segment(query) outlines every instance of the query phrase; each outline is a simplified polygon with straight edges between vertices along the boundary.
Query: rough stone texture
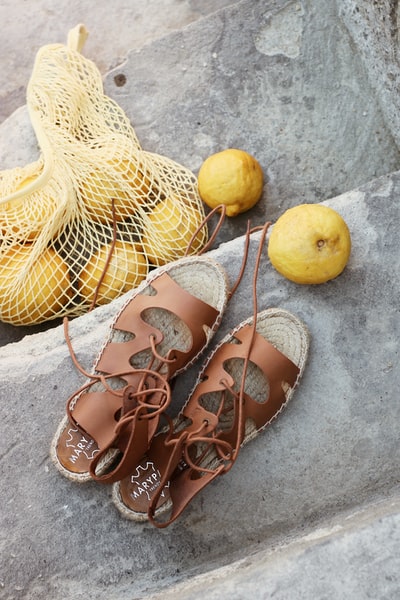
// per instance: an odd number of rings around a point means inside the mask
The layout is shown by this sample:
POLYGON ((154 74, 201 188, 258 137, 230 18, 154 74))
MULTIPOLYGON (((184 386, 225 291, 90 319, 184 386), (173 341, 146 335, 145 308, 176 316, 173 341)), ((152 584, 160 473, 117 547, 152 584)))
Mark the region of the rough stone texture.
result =
MULTIPOLYGON (((290 406, 270 428, 243 451, 235 468, 196 498, 179 521, 164 532, 122 520, 110 501, 110 489, 92 484, 77 486, 63 479, 49 462, 48 447, 68 395, 84 381, 72 366, 60 326, 0 348, 0 452, 2 471, 0 526, 0 598, 20 600, 125 599, 158 597, 201 598, 356 599, 396 600, 400 596, 399 557, 399 404, 398 327, 399 268, 398 237, 400 177, 398 170, 397 82, 397 3, 341 0, 334 2, 245 1, 234 5, 230 2, 151 2, 154 23, 137 38, 145 12, 140 3, 108 3, 70 2, 67 9, 42 0, 35 7, 27 6, 20 22, 12 21, 12 4, 3 1, 0 10, 4 30, 17 32, 1 54, 8 57, 0 76, 13 77, 14 87, 3 86, 2 110, 10 97, 17 101, 31 69, 28 57, 24 73, 16 70, 16 50, 22 55, 24 34, 30 29, 32 55, 41 44, 65 39, 66 30, 83 20, 91 31, 86 53, 105 71, 127 57, 126 62, 105 76, 105 89, 125 107, 146 149, 163 152, 196 170, 207 153, 229 145, 242 145, 259 157, 267 176, 266 195, 251 217, 256 221, 279 215, 285 207, 303 200, 318 201, 345 191, 327 202, 342 214, 350 226, 354 246, 349 266, 339 278, 320 287, 297 286, 274 273, 264 253, 259 280, 259 307, 278 305, 297 313, 308 324, 313 340, 307 370, 290 406), (228 8, 140 49, 143 43, 215 9, 217 4, 228 8), (120 71, 127 75, 127 85, 117 88, 114 78, 120 71), (110 31, 117 13, 119 38, 110 31)), ((0 126, 0 163, 2 168, 29 160, 38 150, 24 106, 0 126)), ((121 299, 71 323, 71 333, 78 358, 89 368, 121 299)), ((223 237, 230 240, 211 253, 235 278, 243 245, 240 235, 246 217, 226 225, 223 237)), ((218 338, 249 314, 251 267, 224 318, 218 338)), ((176 383, 171 413, 178 411, 196 375, 194 367, 176 383)), ((0 343, 27 332, 1 326, 0 343)), ((254 235, 250 252, 254 258, 258 235, 254 235)))
MULTIPOLYGON (((180 160, 196 172, 205 158, 213 152, 229 147, 240 147, 255 155, 263 167, 267 181, 264 199, 250 214, 256 219, 275 218, 291 204, 320 201, 355 187, 377 176, 398 168, 399 154, 390 129, 384 122, 377 97, 345 26, 339 18, 335 2, 253 1, 238 3, 212 16, 143 48, 130 52, 126 62, 105 76, 105 91, 123 107, 130 118, 145 148, 180 160), (126 78, 126 84, 120 88, 116 83, 121 72, 126 78)), ((237 234, 237 223, 248 219, 248 214, 232 222, 227 231, 228 240, 237 234)))
POLYGON ((186 25, 218 9, 231 4, 233 0, 146 0, 146 2, 126 0, 98 0, 95 4, 90 0, 69 0, 67 5, 63 2, 51 0, 17 3, 13 0, 3 0, 0 4, 0 18, 3 33, 0 39, 0 54, 2 58, 0 74, 0 123, 25 101, 26 86, 30 76, 36 52, 41 46, 50 43, 64 43, 69 29, 81 22, 85 23, 91 35, 86 46, 86 55, 94 60, 103 74, 123 60, 128 50, 139 47, 186 25))
POLYGON ((395 574, 399 572, 400 564, 398 549, 400 542, 399 502, 388 501, 370 505, 350 514, 345 513, 312 531, 281 545, 254 554, 227 566, 193 578, 186 582, 175 585, 159 594, 148 596, 148 600, 200 600, 205 597, 209 600, 219 600, 224 597, 233 600, 273 598, 277 600, 306 600, 327 598, 334 600, 349 598, 356 600, 374 599, 397 600, 399 593, 399 581, 395 574))
POLYGON ((381 0, 377 1, 365 0, 337 0, 340 16, 347 28, 355 45, 357 52, 364 64, 372 88, 376 91, 382 111, 398 146, 400 142, 400 103, 398 91, 400 83, 399 29, 400 19, 400 9, 398 0, 381 0))
MULTIPOLYGON (((242 232, 249 216, 255 224, 277 218, 285 209, 294 204, 324 200, 398 168, 399 154, 390 125, 384 121, 377 92, 371 85, 360 57, 354 51, 354 46, 333 2, 297 2, 286 0, 263 1, 246 0, 232 5, 152 43, 131 51, 123 64, 105 76, 105 91, 125 109, 145 149, 167 155, 197 172, 203 159, 213 152, 231 146, 241 147, 255 155, 262 165, 266 180, 263 200, 251 211, 227 223, 219 240, 233 239, 242 232), (120 88, 116 83, 120 74, 125 74, 126 84, 120 88)), ((37 158, 38 148, 25 108, 21 108, 2 124, 0 134, 0 163, 5 169, 37 158)), ((16 340, 33 330, 0 325, 0 343, 16 340)), ((97 54, 88 43, 105 45, 101 27, 95 26, 84 51, 86 55, 97 60, 97 54)), ((72 3, 71 16, 76 23, 79 13, 72 3)), ((190 10, 199 12, 201 3, 192 4, 190 10)), ((136 23, 134 10, 130 18, 136 23)), ((229 3, 216 3, 215 8, 229 3)))
MULTIPOLYGON (((38 0, 35 4, 25 3, 22 10, 9 0, 0 3, 0 20, 7 35, 0 37, 0 54, 3 58, 0 73, 0 170, 21 166, 36 159, 40 152, 25 104, 26 88, 32 69, 36 53, 43 44, 66 42, 68 31, 78 23, 83 22, 89 31, 89 36, 84 48, 85 56, 94 61, 103 75, 124 60, 129 49, 137 48, 233 3, 232 0, 149 0, 145 3, 117 0, 111 3, 104 0, 96 2, 96 10, 90 0, 69 2, 67 12, 63 3, 55 3, 49 0, 38 0), (26 41, 27 35, 30 43, 27 49, 26 41)), ((54 325, 53 323, 42 325, 16 328, 8 324, 0 323, 0 345, 15 341, 26 335, 40 331, 54 325)))
MULTIPOLYGON (((293 401, 273 425, 243 450, 235 468, 196 498, 178 522, 161 532, 151 527, 122 520, 110 501, 110 489, 93 484, 77 485, 62 478, 49 462, 48 447, 57 423, 63 414, 66 397, 84 381, 71 365, 61 328, 35 335, 0 349, 0 388, 2 477, 1 504, 2 591, 5 598, 80 598, 142 598, 167 586, 248 556, 261 549, 272 553, 277 544, 288 544, 294 535, 309 534, 328 519, 340 519, 341 510, 354 510, 373 499, 390 498, 394 503, 399 479, 400 451, 398 440, 399 406, 396 393, 400 383, 398 356, 398 308, 394 301, 400 293, 398 278, 387 276, 387 267, 398 273, 397 225, 399 213, 400 174, 395 173, 328 202, 346 218, 354 245, 349 265, 339 278, 322 286, 298 286, 280 277, 270 266, 265 252, 259 279, 259 309, 279 305, 299 315, 310 328, 312 342, 308 366, 293 401)), ((324 549, 316 546, 305 558, 303 552, 289 558, 297 578, 285 582, 286 589, 295 592, 300 583, 307 591, 308 570, 301 567, 306 559, 312 572, 333 554, 344 572, 334 580, 338 598, 344 596, 356 563, 340 558, 341 550, 351 555, 358 543, 362 549, 358 559, 372 578, 382 573, 373 559, 386 532, 396 541, 398 519, 383 522, 378 519, 367 528, 324 549)), ((119 301, 71 322, 71 336, 79 359, 88 369, 119 301)), ((258 234, 254 234, 246 277, 228 308, 217 338, 250 314, 250 284, 258 234)), ((212 251, 234 280, 239 265, 243 239, 237 238, 212 251)), ((178 411, 195 377, 197 366, 177 380, 171 413, 178 411)), ((392 561, 383 572, 392 578, 390 591, 400 584, 392 561)), ((375 584, 384 598, 395 597, 384 594, 387 583, 375 584)), ((259 565, 256 577, 262 577, 259 565)))

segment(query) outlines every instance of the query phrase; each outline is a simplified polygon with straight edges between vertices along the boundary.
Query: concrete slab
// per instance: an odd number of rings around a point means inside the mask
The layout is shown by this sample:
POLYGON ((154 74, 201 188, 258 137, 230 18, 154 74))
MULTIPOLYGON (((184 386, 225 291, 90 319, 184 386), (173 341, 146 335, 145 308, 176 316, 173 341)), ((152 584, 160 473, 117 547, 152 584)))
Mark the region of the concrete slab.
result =
MULTIPOLYGON (((89 31, 89 37, 85 45, 85 56, 94 61, 103 75, 125 60, 129 50, 138 48, 232 4, 234 0, 150 0, 145 3, 133 1, 116 0, 111 3, 105 0, 99 0, 94 8, 90 1, 71 1, 66 8, 64 3, 41 0, 28 4, 4 0, 0 5, 0 20, 6 34, 0 38, 0 54, 1 58, 0 82, 0 169, 12 168, 35 160, 40 153, 25 105, 26 87, 30 77, 36 53, 42 45, 50 43, 65 43, 68 31, 78 23, 84 23, 89 31)), ((0 345, 16 341, 27 335, 45 330, 58 324, 58 321, 35 326, 17 327, 0 322, 0 345)))
MULTIPOLYGON (((307 370, 291 404, 271 428, 244 449, 234 469, 197 497, 179 521, 161 533, 150 526, 124 521, 111 503, 109 488, 88 484, 80 486, 63 479, 53 467, 48 456, 48 444, 63 413, 65 398, 83 382, 72 366, 60 328, 34 335, 0 349, 0 406, 2 471, 0 544, 2 551, 2 592, 5 598, 119 598, 143 597, 194 576, 248 557, 262 549, 272 556, 277 544, 287 544, 292 538, 310 534, 322 523, 374 500, 386 498, 394 502, 398 494, 400 451, 398 443, 399 405, 396 394, 400 381, 398 362, 398 311, 394 301, 400 293, 398 278, 389 276, 400 269, 396 230, 399 214, 400 173, 394 173, 327 202, 344 216, 352 233, 353 249, 349 265, 339 278, 321 286, 299 286, 281 278, 270 266, 265 254, 259 278, 259 307, 281 306, 299 315, 309 326, 312 342, 307 370)), ((119 300, 71 322, 71 335, 79 360, 89 369, 119 300)), ((249 314, 249 293, 252 271, 250 267, 237 294, 228 308, 217 339, 249 314)), ((397 516, 385 525, 378 520, 364 540, 362 561, 366 574, 387 532, 396 537, 397 516)), ((211 252, 224 265, 233 281, 238 269, 243 241, 240 237, 211 252)), ((171 413, 178 411, 196 375, 197 366, 177 380, 171 413)), ((336 558, 343 569, 338 581, 349 581, 355 563, 336 558)), ((306 586, 307 571, 300 571, 304 556, 301 552, 291 565, 306 586)), ((325 553, 308 554, 311 572, 329 549, 325 553)), ((392 572, 393 561, 384 572, 398 587, 398 572, 392 572)), ((354 552, 353 543, 339 542, 337 552, 354 552)), ((385 581, 374 586, 384 598, 385 581)), ((258 242, 256 233, 251 245, 252 258, 258 242)), ((243 588, 245 598, 253 593, 243 588)))
POLYGON ((364 600, 368 598, 394 600, 398 599, 400 588, 399 580, 400 560, 398 550, 400 539, 399 501, 388 500, 371 504, 352 513, 341 513, 335 518, 323 523, 312 531, 273 548, 261 551, 228 565, 173 586, 159 594, 147 596, 148 600, 199 600, 205 597, 209 600, 252 598, 256 600, 271 598, 278 600, 306 600, 327 598, 337 600, 350 597, 355 600, 364 600))
POLYGON ((382 0, 378 2, 371 2, 367 0, 359 0, 355 3, 351 0, 337 0, 341 18, 348 30, 353 40, 356 51, 364 64, 367 75, 371 85, 376 91, 385 119, 389 126, 398 145, 400 141, 400 104, 398 92, 400 77, 399 43, 400 5, 392 0, 382 0))
MULTIPOLYGON (((320 201, 356 187, 377 176, 396 170, 399 165, 399 153, 390 126, 383 118, 377 89, 372 87, 363 62, 354 49, 353 41, 335 3, 279 0, 272 2, 245 0, 129 54, 126 62, 106 75, 104 82, 106 93, 115 99, 127 113, 144 147, 182 162, 196 173, 205 158, 214 152, 229 147, 243 148, 256 156, 263 167, 267 181, 263 200, 250 214, 255 220, 276 219, 285 208, 298 203, 320 201)), ((232 239, 248 217, 248 213, 230 223, 228 239, 232 239)))
POLYGON ((3 0, 0 4, 0 18, 3 33, 0 39, 1 68, 0 73, 0 124, 24 103, 26 87, 32 68, 36 53, 42 45, 50 43, 64 43, 69 29, 83 21, 91 34, 86 46, 87 56, 96 62, 103 75, 124 59, 128 50, 140 47, 223 7, 233 3, 233 0, 147 0, 143 3, 139 0, 128 1, 124 0, 97 0, 95 5, 89 0, 69 0, 68 5, 59 0, 37 0, 33 3, 20 0, 3 0))
MULTIPOLYGON (((201 598, 300 598, 399 598, 400 590, 398 555, 399 534, 398 355, 398 279, 399 261, 397 237, 400 183, 396 104, 398 11, 394 3, 344 0, 316 3, 284 0, 231 2, 153 0, 148 3, 109 3, 69 2, 67 11, 63 4, 40 0, 33 6, 2 1, 0 8, 3 30, 11 32, 3 41, 1 109, 6 117, 20 104, 31 65, 29 56, 23 66, 28 28, 32 54, 44 43, 64 40, 66 31, 81 20, 93 31, 85 50, 104 72, 106 90, 125 107, 146 149, 163 152, 196 170, 209 152, 232 144, 243 146, 260 158, 268 180, 264 199, 251 215, 255 221, 278 216, 288 205, 325 199, 344 216, 351 229, 354 249, 347 270, 336 280, 319 287, 296 286, 275 274, 264 255, 259 282, 260 307, 279 305, 295 312, 308 324, 313 338, 308 368, 291 405, 271 428, 245 449, 232 472, 199 495, 176 525, 162 532, 123 520, 112 505, 109 489, 90 484, 80 487, 62 479, 49 462, 48 445, 63 411, 66 397, 84 381, 72 368, 60 326, 0 348, 0 452, 3 482, 0 491, 0 598, 29 600, 157 598, 201 598), (218 5, 227 9, 164 38, 165 33, 215 10, 218 5), (118 87, 114 76, 125 73, 127 84, 118 87), (117 14, 119 41, 111 30, 117 14)), ((23 106, 0 126, 0 166, 28 161, 38 150, 23 106)), ((89 368, 121 299, 71 323, 73 342, 81 362, 89 368)), ((239 236, 247 217, 226 223, 221 239, 228 241, 212 253, 235 278, 243 242, 239 236)), ((250 269, 225 316, 218 338, 249 313, 250 269)), ((171 413, 178 411, 196 375, 197 366, 177 381, 171 413)), ((0 326, 0 344, 33 331, 0 326)), ((254 235, 251 251, 253 258, 258 237, 254 235)))
MULTIPOLYGON (((266 180, 263 200, 251 211, 229 221, 218 241, 233 239, 242 232, 248 218, 257 223, 276 218, 288 207, 303 202, 315 202, 334 196, 399 167, 399 151, 389 124, 384 117, 377 88, 373 87, 335 3, 326 1, 318 3, 281 0, 270 2, 248 0, 237 3, 220 0, 216 3, 184 2, 179 12, 172 0, 153 0, 147 16, 156 12, 159 29, 149 21, 146 36, 162 35, 174 18, 180 17, 180 23, 192 21, 187 27, 139 48, 139 37, 123 63, 104 77, 105 91, 123 107, 130 118, 144 149, 167 155, 197 172, 203 160, 212 152, 231 146, 241 147, 255 155, 262 165, 266 180), (227 7, 200 20, 199 15, 223 6, 227 7), (168 7, 171 15, 162 23, 168 7), (121 87, 121 74, 127 82, 121 87)), ((124 14, 128 23, 144 21, 144 7, 101 4, 95 13, 88 4, 71 3, 70 8, 61 19, 61 7, 54 9, 38 37, 34 36, 35 44, 46 43, 57 35, 62 42, 70 25, 86 18, 91 33, 84 51, 101 69, 111 61, 110 52, 119 57, 120 49, 104 32, 107 23, 109 37, 113 14, 124 14), (59 16, 60 20, 55 30, 55 19, 59 16)), ((21 107, 0 125, 0 166, 8 168, 31 161, 38 156, 37 143, 25 108, 21 107)), ((48 326, 17 328, 0 324, 0 344, 9 343, 48 326)), ((48 12, 47 0, 43 0, 37 17, 41 23, 48 12)), ((129 44, 130 32, 125 22, 119 44, 129 44)))

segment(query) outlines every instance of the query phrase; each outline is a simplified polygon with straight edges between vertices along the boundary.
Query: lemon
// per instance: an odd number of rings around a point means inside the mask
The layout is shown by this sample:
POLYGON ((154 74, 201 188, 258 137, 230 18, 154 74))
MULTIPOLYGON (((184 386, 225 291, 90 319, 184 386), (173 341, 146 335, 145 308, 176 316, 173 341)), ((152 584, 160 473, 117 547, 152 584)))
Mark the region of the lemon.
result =
POLYGON ((66 264, 56 251, 47 247, 28 270, 26 266, 32 251, 32 245, 28 244, 24 245, 19 244, 13 246, 0 257, 0 313, 2 320, 15 324, 30 324, 42 322, 55 316, 69 300, 71 296, 70 282, 68 268, 66 264))
POLYGON ((117 143, 108 142, 93 151, 94 161, 98 163, 79 183, 80 196, 89 216, 94 220, 106 223, 113 221, 112 200, 114 201, 115 215, 116 221, 121 222, 132 216, 137 205, 146 201, 152 189, 151 179, 144 166, 134 156, 127 141, 117 140, 117 143))
MULTIPOLYGON (((140 248, 133 244, 123 241, 118 240, 115 244, 111 259, 102 282, 99 288, 97 297, 96 304, 106 304, 116 297, 138 285, 147 275, 148 270, 146 260, 140 248)), ((79 277, 79 292, 83 299, 92 302, 96 288, 103 273, 111 248, 111 244, 105 244, 88 260, 79 277)))
MULTIPOLYGON (((27 241, 34 241, 40 233, 44 225, 50 221, 57 207, 57 202, 50 193, 44 187, 42 190, 33 192, 25 197, 15 199, 0 205, 0 229, 5 237, 17 239, 22 242, 27 241)), ((22 190, 38 178, 39 174, 27 177, 17 185, 16 191, 22 190)))
POLYGON ((263 173, 260 165, 256 159, 245 151, 237 149, 227 149, 210 156, 203 163, 198 174, 198 187, 200 196, 207 206, 214 208, 221 204, 226 205, 226 215, 232 217, 250 209, 259 201, 263 191, 263 173))
MULTIPOLYGON (((147 214, 143 224, 142 246, 151 263, 160 266, 183 256, 194 233, 203 220, 200 212, 181 203, 178 198, 172 196, 160 202, 147 214)), ((195 253, 199 251, 206 241, 207 233, 203 227, 196 236, 189 253, 195 253)))
POLYGON ((351 239, 348 227, 343 218, 333 209, 324 205, 316 204, 302 204, 289 209, 278 219, 273 228, 268 242, 268 253, 271 263, 278 272, 290 280, 300 284, 318 284, 326 282, 338 276, 344 269, 349 259, 351 248, 351 239))

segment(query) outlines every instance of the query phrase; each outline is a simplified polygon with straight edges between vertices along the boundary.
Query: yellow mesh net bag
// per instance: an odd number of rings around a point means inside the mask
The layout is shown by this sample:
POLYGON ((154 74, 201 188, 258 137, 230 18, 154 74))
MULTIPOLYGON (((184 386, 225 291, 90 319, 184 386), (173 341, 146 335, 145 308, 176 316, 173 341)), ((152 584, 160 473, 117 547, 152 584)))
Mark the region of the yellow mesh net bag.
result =
MULTIPOLYGON (((115 102, 104 94, 101 76, 93 62, 83 57, 81 51, 88 32, 82 24, 69 32, 67 44, 53 44, 42 47, 37 54, 27 91, 27 106, 40 149, 40 158, 28 166, 0 171, 0 320, 17 325, 39 323, 59 317, 81 315, 92 306, 106 303, 139 284, 151 268, 165 264, 182 256, 204 217, 203 205, 198 194, 196 177, 188 169, 165 157, 143 150, 125 113, 115 102)), ((202 227, 196 235, 189 253, 196 253, 205 246, 208 236, 207 227, 202 227)))

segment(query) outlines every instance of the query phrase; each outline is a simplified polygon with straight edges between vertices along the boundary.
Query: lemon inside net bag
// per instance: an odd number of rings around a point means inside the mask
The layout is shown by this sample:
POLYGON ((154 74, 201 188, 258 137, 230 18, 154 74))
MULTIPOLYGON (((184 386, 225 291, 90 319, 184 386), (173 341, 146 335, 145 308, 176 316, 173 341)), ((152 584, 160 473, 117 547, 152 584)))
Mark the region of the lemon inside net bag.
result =
POLYGON ((27 106, 40 149, 39 159, 26 166, 0 171, 0 320, 17 325, 39 323, 59 317, 81 315, 92 306, 106 303, 139 284, 151 268, 165 264, 182 256, 191 240, 190 253, 197 253, 205 246, 208 236, 206 225, 193 237, 204 218, 204 212, 197 188, 197 180, 191 171, 168 158, 143 150, 125 113, 115 102, 104 94, 101 76, 95 64, 80 54, 88 32, 82 24, 69 32, 67 45, 53 44, 42 47, 37 54, 27 91, 27 106))

